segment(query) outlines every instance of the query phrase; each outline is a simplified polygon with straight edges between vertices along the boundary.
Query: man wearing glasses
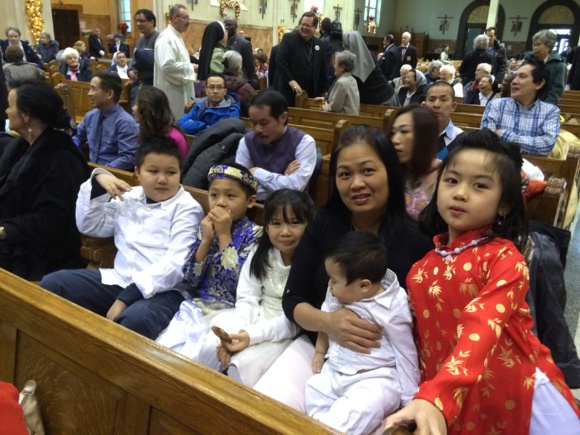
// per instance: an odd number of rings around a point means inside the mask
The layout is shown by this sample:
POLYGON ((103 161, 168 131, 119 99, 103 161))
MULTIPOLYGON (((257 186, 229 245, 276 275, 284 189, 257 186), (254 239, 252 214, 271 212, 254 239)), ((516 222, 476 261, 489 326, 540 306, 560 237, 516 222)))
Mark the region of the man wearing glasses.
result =
POLYGON ((276 53, 276 80, 275 89, 282 93, 291 107, 295 106, 295 95, 305 90, 310 98, 321 96, 327 89, 327 82, 324 61, 324 48, 319 39, 314 37, 315 32, 318 25, 318 17, 312 12, 305 12, 300 19, 298 32, 294 32, 284 35, 276 53))
POLYGON ((235 93, 227 94, 224 75, 217 73, 212 73, 208 76, 205 89, 206 97, 196 99, 191 111, 180 118, 178 122, 180 127, 187 134, 196 135, 215 124, 222 119, 234 117, 235 118, 240 118, 240 103, 235 93))
POLYGON ((171 8, 169 13, 170 25, 160 33, 155 43, 154 86, 164 91, 169 99, 170 107, 175 119, 183 117, 185 105, 194 98, 194 89, 193 84, 196 77, 193 66, 190 62, 189 53, 181 36, 189 28, 189 17, 187 7, 177 4, 171 8))
POLYGON ((153 86, 154 60, 154 48, 156 40, 160 33, 156 31, 156 18, 152 11, 147 9, 140 9, 134 15, 136 26, 142 35, 136 42, 132 62, 129 64, 128 75, 132 82, 131 103, 131 108, 134 104, 137 91, 143 86, 153 86))

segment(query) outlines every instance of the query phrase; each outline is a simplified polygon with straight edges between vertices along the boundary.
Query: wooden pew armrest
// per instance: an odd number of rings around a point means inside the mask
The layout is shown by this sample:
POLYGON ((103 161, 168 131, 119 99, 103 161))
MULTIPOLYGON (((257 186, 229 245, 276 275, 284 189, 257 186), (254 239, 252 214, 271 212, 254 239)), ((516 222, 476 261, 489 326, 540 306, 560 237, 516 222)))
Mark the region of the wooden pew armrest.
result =
POLYGON ((99 238, 85 235, 81 235, 81 256, 89 262, 87 266, 88 269, 108 268, 112 268, 114 264, 114 259, 117 252, 113 237, 103 238, 99 238))

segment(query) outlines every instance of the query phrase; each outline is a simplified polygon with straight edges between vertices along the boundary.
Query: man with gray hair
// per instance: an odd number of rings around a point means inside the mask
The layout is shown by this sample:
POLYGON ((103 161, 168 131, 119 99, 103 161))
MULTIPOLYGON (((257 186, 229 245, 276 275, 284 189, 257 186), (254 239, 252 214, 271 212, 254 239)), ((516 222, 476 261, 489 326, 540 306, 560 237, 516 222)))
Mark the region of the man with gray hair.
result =
POLYGON ((543 101, 557 105, 563 93, 566 82, 566 73, 567 69, 565 60, 558 54, 552 51, 556 45, 557 39, 557 35, 553 32, 549 30, 541 30, 534 35, 532 39, 533 47, 533 52, 526 54, 525 60, 534 59, 539 62, 543 63, 548 74, 548 79, 547 84, 539 94, 538 98, 543 101))
POLYGON ((462 78, 462 85, 465 86, 469 83, 476 80, 475 73, 477 66, 483 63, 491 64, 492 60, 492 56, 487 51, 489 38, 484 34, 482 34, 477 36, 474 40, 473 46, 474 50, 465 56, 459 68, 459 72, 462 78))
POLYGON ((170 23, 165 30, 160 33, 155 43, 154 54, 155 61, 154 70, 154 86, 164 91, 168 97, 171 110, 175 119, 179 119, 184 115, 185 107, 194 97, 194 90, 193 83, 196 77, 193 66, 190 60, 189 53, 184 43, 182 35, 189 27, 189 20, 188 9, 180 4, 176 4, 170 10, 169 15, 170 23))
POLYGON ((418 59, 417 50, 414 46, 410 44, 411 38, 411 34, 408 32, 403 32, 401 39, 401 44, 399 48, 401 60, 401 64, 407 64, 411 65, 411 69, 416 69, 418 59))

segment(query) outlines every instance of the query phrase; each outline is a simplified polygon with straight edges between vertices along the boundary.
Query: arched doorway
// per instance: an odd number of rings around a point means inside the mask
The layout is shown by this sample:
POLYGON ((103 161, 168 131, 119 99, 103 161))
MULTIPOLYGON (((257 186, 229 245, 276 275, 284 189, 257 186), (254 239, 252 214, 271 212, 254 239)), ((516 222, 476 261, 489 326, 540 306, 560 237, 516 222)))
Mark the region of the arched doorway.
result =
MULTIPOLYGON (((475 0, 466 7, 461 15, 455 52, 455 59, 461 59, 469 52, 473 50, 473 42, 476 36, 484 32, 487 26, 487 19, 489 12, 489 0, 475 0)), ((496 27, 497 27, 496 37, 501 41, 505 20, 505 13, 503 7, 499 4, 496 27)))
POLYGON ((563 51, 568 44, 572 46, 577 46, 580 33, 580 7, 575 2, 568 0, 549 0, 538 7, 531 18, 530 28, 526 44, 528 50, 532 50, 532 37, 538 31, 544 29, 549 29, 554 31, 558 36, 558 45, 554 48, 558 53, 563 51))

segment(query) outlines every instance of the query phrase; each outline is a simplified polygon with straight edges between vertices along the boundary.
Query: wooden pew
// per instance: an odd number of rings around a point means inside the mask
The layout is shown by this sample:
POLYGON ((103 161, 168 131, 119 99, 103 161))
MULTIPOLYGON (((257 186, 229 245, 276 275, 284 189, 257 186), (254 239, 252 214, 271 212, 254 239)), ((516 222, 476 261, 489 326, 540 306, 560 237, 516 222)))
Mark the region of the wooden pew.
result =
POLYGON ((559 109, 562 114, 570 114, 574 116, 575 117, 580 117, 580 100, 578 103, 566 104, 562 104, 562 102, 559 103, 558 106, 559 109))
MULTIPOLYGON (((360 104, 359 116, 367 116, 383 118, 385 116, 389 116, 399 108, 396 107, 366 104, 360 104)), ((320 111, 320 104, 313 99, 308 97, 306 92, 304 91, 296 96, 295 105, 296 108, 300 108, 320 111)), ((349 117, 353 115, 345 115, 349 117)), ((357 123, 352 125, 358 125, 357 123)))
MULTIPOLYGON (((104 238, 99 238, 85 235, 81 235, 81 254, 89 263, 87 268, 93 269, 103 267, 112 267, 117 250, 112 237, 104 238)), ((89 162, 89 169, 102 168, 108 171, 120 179, 132 186, 138 186, 139 182, 136 177, 135 173, 123 170, 112 168, 89 162)), ((188 186, 184 186, 185 190, 190 193, 195 200, 201 205, 206 214, 209 210, 208 191, 188 186)), ((247 216, 254 222, 263 226, 264 216, 263 204, 256 204, 253 208, 248 209, 247 216)))
POLYGON ((475 114, 484 115, 483 114, 485 110, 485 106, 470 104, 464 104, 462 103, 457 105, 455 112, 464 113, 471 113, 475 114))
POLYGON ((349 121, 350 125, 369 125, 387 131, 390 118, 386 115, 382 118, 370 116, 360 116, 341 113, 323 112, 319 110, 314 110, 291 107, 288 110, 289 123, 303 126, 307 126, 327 128, 333 128, 333 125, 342 120, 349 121))
POLYGON ((217 372, 204 367, 144 337, 71 303, 5 271, 0 269, 0 380, 12 383, 21 389, 29 378, 37 381, 36 395, 47 434, 110 434, 121 435, 170 434, 175 435, 229 433, 246 434, 335 434, 339 433, 217 372))

